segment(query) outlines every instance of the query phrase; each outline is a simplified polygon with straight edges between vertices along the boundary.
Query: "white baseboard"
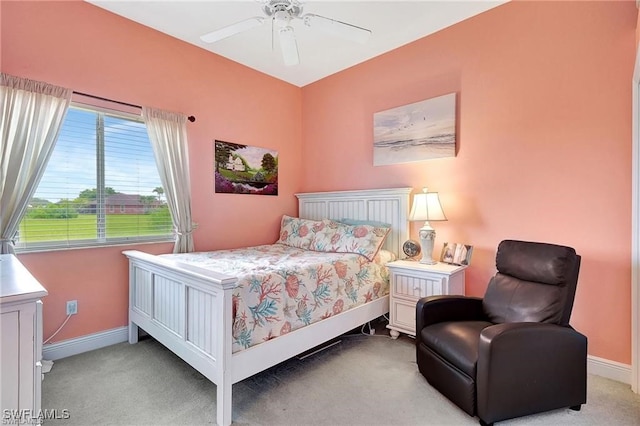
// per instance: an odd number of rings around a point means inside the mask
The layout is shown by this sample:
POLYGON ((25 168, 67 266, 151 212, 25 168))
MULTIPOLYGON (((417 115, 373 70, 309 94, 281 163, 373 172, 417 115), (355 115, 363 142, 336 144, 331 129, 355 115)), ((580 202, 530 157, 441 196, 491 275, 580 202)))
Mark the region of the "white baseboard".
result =
POLYGON ((587 367, 588 373, 600 376, 627 384, 631 385, 631 365, 621 363, 594 356, 588 355, 587 360, 587 367))
POLYGON ((43 346, 43 359, 48 360, 55 360, 101 348, 123 342, 128 341, 128 327, 125 326, 75 338, 43 346))
MULTIPOLYGON (((117 328, 75 338, 43 346, 43 359, 48 360, 55 360, 86 352, 119 343, 128 341, 128 327, 123 327, 117 328)), ((600 376, 627 384, 631 384, 631 366, 626 364, 621 363, 594 356, 588 355, 587 364, 588 373, 600 376)))

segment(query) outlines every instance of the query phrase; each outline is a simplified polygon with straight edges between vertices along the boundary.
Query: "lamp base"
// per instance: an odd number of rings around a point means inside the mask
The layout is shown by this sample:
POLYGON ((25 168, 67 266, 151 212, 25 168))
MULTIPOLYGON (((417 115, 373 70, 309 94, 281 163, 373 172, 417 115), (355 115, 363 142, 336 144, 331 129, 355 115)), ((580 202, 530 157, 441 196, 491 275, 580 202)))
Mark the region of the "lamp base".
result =
POLYGON ((432 257, 434 242, 436 234, 434 229, 429 225, 428 220, 419 232, 421 246, 422 256, 419 263, 431 265, 438 263, 432 257))

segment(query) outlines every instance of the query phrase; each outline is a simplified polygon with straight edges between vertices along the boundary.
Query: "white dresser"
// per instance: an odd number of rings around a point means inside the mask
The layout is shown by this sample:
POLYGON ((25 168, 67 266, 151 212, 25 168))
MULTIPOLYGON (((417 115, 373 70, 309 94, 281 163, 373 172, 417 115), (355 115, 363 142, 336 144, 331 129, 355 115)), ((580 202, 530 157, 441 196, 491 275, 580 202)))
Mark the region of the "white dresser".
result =
POLYGON ((14 255, 2 254, 0 258, 0 339, 0 407, 3 414, 8 410, 17 410, 22 422, 35 423, 40 411, 41 396, 42 320, 42 303, 40 299, 48 294, 46 290, 29 272, 14 255))
POLYGON ((452 265, 439 262, 433 265, 422 264, 416 261, 400 260, 386 264, 390 271, 390 316, 388 326, 392 338, 397 338, 401 332, 415 336, 416 305, 418 300, 423 297, 435 295, 447 295, 452 294, 465 295, 465 266, 452 265))

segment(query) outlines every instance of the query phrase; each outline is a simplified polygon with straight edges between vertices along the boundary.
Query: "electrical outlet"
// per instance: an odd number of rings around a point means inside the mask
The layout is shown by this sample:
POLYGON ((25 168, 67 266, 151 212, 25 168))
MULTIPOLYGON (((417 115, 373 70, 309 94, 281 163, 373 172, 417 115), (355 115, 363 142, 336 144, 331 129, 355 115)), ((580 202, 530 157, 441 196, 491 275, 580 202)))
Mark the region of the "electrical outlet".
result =
POLYGON ((71 301, 67 301, 66 306, 66 314, 68 315, 72 315, 77 314, 78 310, 78 305, 77 300, 73 300, 71 301))

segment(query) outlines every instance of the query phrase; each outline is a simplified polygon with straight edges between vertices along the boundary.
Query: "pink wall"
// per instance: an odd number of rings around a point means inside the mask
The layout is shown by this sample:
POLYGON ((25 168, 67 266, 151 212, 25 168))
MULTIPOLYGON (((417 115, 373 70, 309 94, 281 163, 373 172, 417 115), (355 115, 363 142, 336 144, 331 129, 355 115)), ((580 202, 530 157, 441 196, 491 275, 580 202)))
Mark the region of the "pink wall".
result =
MULTIPOLYGON (((474 243, 473 265, 468 271, 467 292, 480 296, 493 272, 496 243, 507 237, 572 244, 584 257, 572 324, 589 336, 590 354, 630 364, 630 306, 631 74, 634 60, 637 11, 633 2, 517 2, 500 7, 448 29, 301 89, 284 83, 81 2, 2 2, 1 6, 1 71, 41 80, 109 98, 193 114, 198 121, 188 125, 194 219, 201 225, 195 236, 197 249, 202 250, 271 242, 276 238, 278 220, 283 213, 296 214, 295 191, 427 185, 439 193, 449 221, 437 223, 437 250, 445 240, 474 243), (374 112, 451 92, 458 93, 458 155, 454 158, 394 166, 372 167, 372 116, 374 112), (212 188, 213 138, 277 149, 280 154, 280 197, 262 197, 214 194, 212 188)), ((24 254, 19 257, 50 292, 45 301, 45 336, 51 334, 63 320, 65 300, 78 299, 79 312, 55 340, 62 340, 126 325, 127 266, 121 250, 136 247, 152 253, 169 252, 169 244, 150 245, 24 254)))
MULTIPOLYGON (((449 221, 432 223, 437 230, 436 253, 446 241, 466 242, 476 246, 467 276, 467 293, 482 296, 495 266, 495 250, 500 240, 510 238, 560 243, 575 247, 584 258, 571 324, 589 336, 589 354, 628 364, 630 360, 630 305, 631 81, 635 52, 636 7, 633 2, 512 2, 389 53, 303 88, 303 187, 305 191, 405 186, 426 187, 438 192, 449 221), (457 92, 458 156, 402 165, 372 166, 372 113, 452 92, 457 92)), ((413 229, 416 239, 419 223, 413 229)))
MULTIPOLYGON (((301 163, 301 93, 300 89, 110 13, 84 2, 7 2, 1 3, 1 68, 3 72, 68 87, 75 90, 135 104, 152 106, 197 116, 197 121, 188 125, 194 221, 200 224, 194 236, 196 249, 203 250, 273 242, 277 238, 278 224, 283 213, 294 215, 298 209, 293 193, 300 190, 301 163), (279 197, 226 194, 213 194, 213 139, 265 147, 279 151, 279 197)), ((79 301, 79 312, 53 341, 57 341, 123 326, 127 324, 127 263, 121 251, 132 247, 119 247, 24 254, 18 256, 51 293, 44 302, 44 335, 49 336, 65 318, 65 301, 75 299, 79 301)), ((169 243, 136 247, 156 254, 171 251, 169 243)))
POLYGON ((636 12, 637 17, 636 30, 636 45, 637 47, 640 42, 640 12, 639 14, 637 10, 636 12))

